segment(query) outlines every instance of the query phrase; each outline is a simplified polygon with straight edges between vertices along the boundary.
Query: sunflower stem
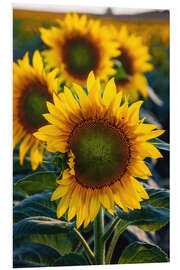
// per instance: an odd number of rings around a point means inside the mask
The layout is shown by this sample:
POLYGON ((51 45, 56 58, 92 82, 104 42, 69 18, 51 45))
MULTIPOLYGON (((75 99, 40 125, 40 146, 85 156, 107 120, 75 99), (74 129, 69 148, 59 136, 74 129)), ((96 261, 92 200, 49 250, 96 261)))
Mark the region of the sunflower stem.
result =
POLYGON ((95 257, 93 253, 88 244, 80 232, 75 228, 73 228, 73 232, 75 233, 77 237, 80 241, 84 248, 88 256, 93 264, 96 264, 95 257))
POLYGON ((100 265, 105 264, 105 243, 102 239, 104 231, 104 211, 102 207, 101 207, 97 216, 94 222, 94 250, 96 262, 97 265, 100 265))
POLYGON ((118 217, 116 217, 112 222, 104 233, 103 237, 102 235, 102 239, 105 243, 106 242, 112 233, 115 227, 119 221, 121 219, 118 217))
POLYGON ((128 225, 128 222, 123 220, 119 220, 117 223, 116 230, 115 228, 114 234, 108 249, 106 257, 106 264, 110 264, 113 253, 118 240, 120 236, 126 229, 128 225))

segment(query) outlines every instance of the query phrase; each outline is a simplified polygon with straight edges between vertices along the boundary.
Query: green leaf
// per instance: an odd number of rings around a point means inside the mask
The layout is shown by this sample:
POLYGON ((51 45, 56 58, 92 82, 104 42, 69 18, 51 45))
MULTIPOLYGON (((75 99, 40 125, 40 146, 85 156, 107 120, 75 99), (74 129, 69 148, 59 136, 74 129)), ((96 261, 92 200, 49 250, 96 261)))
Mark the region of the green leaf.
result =
POLYGON ((141 263, 150 263, 167 262, 168 260, 167 256, 164 251, 161 250, 158 246, 146 243, 140 242, 134 242, 126 247, 122 253, 118 263, 121 264, 141 263))
POLYGON ((14 175, 16 172, 16 174, 19 173, 26 173, 26 175, 28 171, 29 172, 32 170, 31 165, 29 159, 28 161, 26 157, 24 160, 23 166, 21 165, 20 164, 19 159, 19 155, 18 151, 14 151, 13 160, 13 171, 14 175))
POLYGON ((29 195, 31 195, 35 193, 40 192, 51 189, 55 189, 57 186, 56 180, 57 176, 56 176, 55 172, 38 172, 23 178, 17 181, 14 185, 14 191, 21 193, 21 190, 29 195))
POLYGON ((170 151, 170 145, 162 140, 158 138, 154 138, 154 139, 148 141, 150 142, 156 146, 158 148, 166 151, 170 151))
POLYGON ((15 245, 15 247, 13 253, 14 260, 17 260, 24 261, 32 263, 45 264, 46 266, 50 266, 53 263, 59 258, 60 254, 54 249, 45 245, 40 244, 38 243, 24 242, 20 244, 20 246, 15 245))
POLYGON ((159 229, 168 223, 169 219, 169 191, 162 189, 158 189, 152 188, 148 185, 144 185, 147 192, 149 196, 149 200, 144 200, 141 204, 141 209, 125 212, 120 208, 116 206, 115 208, 116 210, 116 214, 122 219, 128 222, 128 225, 135 225, 145 231, 155 231, 159 229))
POLYGON ((88 263, 86 259, 81 255, 73 253, 66 255, 59 258, 53 265, 54 266, 69 266, 84 265, 88 265, 88 263))
POLYGON ((149 198, 148 200, 144 200, 141 204, 142 205, 150 205, 155 207, 159 207, 167 209, 169 209, 169 191, 164 189, 160 189, 152 188, 146 185, 144 186, 147 188, 145 188, 149 196, 149 198))
POLYGON ((150 205, 145 205, 140 209, 127 212, 127 213, 122 210, 118 207, 115 207, 116 211, 116 214, 122 219, 126 221, 128 221, 128 225, 135 225, 145 231, 155 231, 159 229, 168 223, 169 219, 169 212, 167 209, 156 207, 154 207, 150 205))
POLYGON ((18 260, 14 260, 13 263, 13 268, 24 268, 39 267, 45 267, 45 265, 32 263, 24 261, 18 260))
MULTIPOLYGON (((20 221, 26 218, 34 216, 44 216, 56 219, 56 211, 57 205, 55 201, 51 202, 50 200, 52 192, 43 192, 45 193, 35 194, 25 199, 14 207, 13 216, 15 223, 20 221)), ((51 235, 47 232, 42 234, 42 231, 37 231, 37 234, 34 234, 19 236, 15 238, 15 242, 29 241, 31 242, 38 243, 49 246, 55 249, 62 255, 67 254, 73 251, 78 241, 74 234, 69 231, 67 233, 63 233, 53 234, 54 230, 51 235)), ((64 221, 64 219, 62 216, 61 220, 64 221)))
POLYGON ((73 232, 68 231, 67 233, 49 234, 41 234, 31 235, 25 238, 25 239, 34 243, 39 243, 53 248, 58 251, 61 255, 69 254, 69 253, 74 251, 75 247, 76 247, 78 242, 79 242, 75 236, 73 232))
POLYGON ((19 236, 19 237, 26 236, 34 234, 56 234, 69 231, 73 228, 75 224, 74 223, 66 222, 51 218, 43 216, 38 216, 36 217, 29 217, 24 219, 20 221, 15 224, 13 229, 15 238, 19 236))
POLYGON ((33 195, 25 199, 13 207, 13 221, 16 222, 17 222, 25 218, 35 216, 45 216, 53 218, 57 219, 56 218, 56 207, 57 207, 55 202, 51 202, 50 200, 51 196, 51 193, 47 192, 43 192, 45 193, 37 194, 33 195))

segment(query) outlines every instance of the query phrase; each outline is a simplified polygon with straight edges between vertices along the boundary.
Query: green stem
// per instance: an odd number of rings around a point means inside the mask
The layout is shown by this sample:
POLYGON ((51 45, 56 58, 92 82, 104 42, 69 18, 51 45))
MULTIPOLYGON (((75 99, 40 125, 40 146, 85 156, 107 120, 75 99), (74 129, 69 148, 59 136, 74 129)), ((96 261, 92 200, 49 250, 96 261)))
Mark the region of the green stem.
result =
POLYGON ((101 207, 97 216, 94 222, 94 250, 96 262, 96 264, 100 265, 105 264, 105 243, 102 239, 104 231, 104 211, 102 207, 101 207))
POLYGON ((88 244, 80 232, 75 228, 73 228, 73 232, 75 233, 77 237, 80 241, 88 255, 90 259, 93 264, 96 264, 95 257, 93 253, 88 244))
POLYGON ((105 232, 102 238, 102 240, 106 242, 112 233, 116 225, 119 221, 121 219, 118 217, 117 216, 109 226, 105 232))
POLYGON ((106 257, 106 264, 110 264, 110 263, 113 253, 114 250, 118 240, 121 234, 124 232, 128 225, 128 222, 123 220, 119 220, 117 223, 116 229, 114 233, 113 237, 109 246, 108 251, 106 257))

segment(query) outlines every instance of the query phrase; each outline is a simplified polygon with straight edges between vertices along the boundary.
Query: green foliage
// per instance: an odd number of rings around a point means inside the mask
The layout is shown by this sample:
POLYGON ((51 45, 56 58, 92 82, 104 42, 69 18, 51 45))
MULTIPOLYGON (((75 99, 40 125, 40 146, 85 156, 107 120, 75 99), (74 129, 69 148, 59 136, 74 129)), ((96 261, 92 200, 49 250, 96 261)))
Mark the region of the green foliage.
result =
POLYGON ((72 253, 69 254, 61 257, 52 265, 55 266, 69 266, 84 265, 88 265, 88 263, 86 259, 81 255, 72 253))
POLYGON ((51 189, 55 189, 57 185, 56 182, 57 175, 53 172, 38 172, 23 178, 17 181, 16 182, 14 185, 14 192, 31 195, 35 193, 40 192, 51 189))
POLYGON ((13 268, 24 268, 39 267, 45 267, 45 265, 33 263, 25 261, 19 260, 14 259, 13 262, 13 268))
POLYGON ((116 209, 115 211, 118 216, 122 219, 128 222, 128 225, 135 225, 145 231, 155 231, 159 229, 168 223, 169 219, 169 212, 168 208, 169 202, 169 192, 161 189, 146 188, 147 191, 149 195, 149 199, 142 202, 142 208, 137 210, 129 211, 127 213, 118 207, 114 208, 116 209))
MULTIPOLYGON (((61 221, 56 218, 56 211, 57 205, 55 201, 51 202, 50 200, 52 192, 45 192, 41 193, 32 195, 18 203, 18 204, 14 206, 13 216, 14 222, 14 243, 17 245, 18 242, 23 243, 28 241, 28 242, 40 244, 51 247, 56 250, 59 254, 64 255, 69 253, 73 251, 78 242, 77 239, 71 231, 73 227, 73 223, 64 222, 64 218, 62 216, 61 221)), ((24 260, 24 257, 21 259, 24 260)))
POLYGON ((149 199, 147 200, 145 200, 140 204, 145 205, 151 205, 155 207, 159 207, 167 209, 169 209, 169 191, 164 189, 160 189, 152 188, 148 186, 147 185, 146 190, 149 196, 149 199))
POLYGON ((13 254, 14 260, 19 261, 17 260, 23 261, 40 264, 44 264, 49 266, 52 264, 59 258, 60 254, 54 249, 46 245, 44 245, 37 243, 28 242, 24 242, 17 246, 13 254))
POLYGON ((14 153, 13 162, 13 173, 16 174, 21 173, 25 173, 27 174, 31 169, 31 165, 29 159, 28 161, 26 157, 24 160, 23 166, 20 165, 19 159, 18 152, 14 151, 17 153, 15 155, 14 153))
POLYGON ((121 264, 141 263, 150 263, 167 262, 168 260, 167 256, 158 246, 146 243, 140 242, 134 242, 126 247, 123 251, 120 258, 118 263, 121 264))
POLYGON ((69 231, 70 230, 74 227, 74 223, 70 223, 51 218, 49 217, 38 216, 34 217, 29 217, 22 220, 15 224, 14 225, 13 232, 14 230, 14 237, 31 235, 32 234, 56 234, 69 231))
POLYGON ((151 205, 147 205, 145 206, 141 206, 143 207, 139 210, 136 210, 130 211, 127 213, 123 212, 120 208, 116 208, 116 214, 121 218, 124 220, 128 221, 128 225, 135 225, 145 231, 155 231, 159 229, 169 222, 169 211, 165 209, 156 207, 152 207, 151 205))
POLYGON ((42 234, 30 235, 27 237, 25 239, 31 242, 46 245, 54 249, 62 255, 69 254, 70 252, 74 252, 74 250, 78 242, 77 239, 71 231, 69 231, 65 233, 51 234, 42 234))
POLYGON ((53 218, 56 218, 56 203, 50 201, 51 195, 51 193, 49 192, 45 192, 40 194, 35 194, 25 199, 18 204, 14 206, 13 212, 13 216, 14 222, 17 222, 25 218, 35 216, 45 216, 53 218))

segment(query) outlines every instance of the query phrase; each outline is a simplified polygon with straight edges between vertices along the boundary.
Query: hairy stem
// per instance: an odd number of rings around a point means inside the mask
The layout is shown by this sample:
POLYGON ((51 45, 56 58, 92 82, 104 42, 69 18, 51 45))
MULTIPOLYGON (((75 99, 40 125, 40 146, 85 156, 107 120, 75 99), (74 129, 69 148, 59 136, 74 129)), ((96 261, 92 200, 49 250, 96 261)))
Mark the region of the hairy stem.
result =
POLYGON ((128 225, 128 222, 123 220, 119 220, 117 224, 116 229, 114 233, 113 237, 109 246, 108 251, 106 257, 106 264, 110 264, 113 253, 118 240, 121 234, 124 232, 128 225))
POLYGON ((96 262, 96 264, 100 265, 105 264, 105 243, 102 239, 102 238, 104 231, 104 211, 102 207, 101 207, 99 212, 94 222, 94 250, 96 262))
POLYGON ((93 253, 88 244, 80 232, 75 228, 73 228, 73 231, 76 235, 78 239, 79 239, 85 250, 92 263, 92 264, 96 264, 95 257, 93 253))
POLYGON ((109 226, 105 232, 102 238, 102 240, 106 242, 112 233, 116 225, 119 221, 121 219, 118 217, 117 216, 109 226))

